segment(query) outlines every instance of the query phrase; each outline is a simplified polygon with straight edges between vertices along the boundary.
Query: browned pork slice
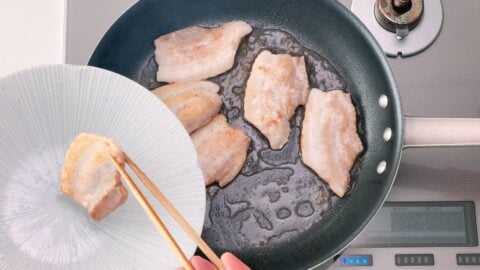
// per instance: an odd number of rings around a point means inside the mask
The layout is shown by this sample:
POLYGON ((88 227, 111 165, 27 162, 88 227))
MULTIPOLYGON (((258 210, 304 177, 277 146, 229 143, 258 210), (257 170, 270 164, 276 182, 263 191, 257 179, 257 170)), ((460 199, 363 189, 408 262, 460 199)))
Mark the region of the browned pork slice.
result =
POLYGON ((67 151, 61 176, 61 188, 62 192, 72 197, 77 202, 86 208, 91 217, 96 220, 100 220, 111 213, 126 201, 128 195, 127 191, 120 181, 120 175, 111 159, 112 155, 121 166, 124 166, 125 160, 124 154, 117 143, 111 139, 94 134, 83 133, 75 138, 67 151))
POLYGON ((305 116, 302 129, 301 142, 302 159, 305 164, 311 168, 323 179, 329 184, 330 189, 340 197, 344 196, 348 189, 350 180, 350 171, 357 157, 363 150, 363 146, 357 131, 357 115, 349 94, 339 90, 335 90, 326 92, 316 89, 312 89, 306 107, 305 116))
POLYGON ((157 80, 161 82, 173 82, 196 81, 212 77, 222 73, 230 69, 233 65, 236 52, 240 43, 241 39, 252 31, 251 25, 243 21, 233 21, 214 28, 206 28, 195 26, 188 27, 159 37, 154 41, 155 47, 155 58, 158 65, 157 80))
POLYGON ((297 107, 306 103, 308 96, 308 81, 305 64, 304 57, 294 57, 288 54, 273 54, 269 51, 263 51, 257 57, 254 62, 250 76, 247 82, 244 106, 245 114, 245 118, 257 128, 268 140, 271 148, 275 150, 280 149, 285 145, 288 140, 290 129, 289 119, 294 115, 297 107))
POLYGON ((191 136, 197 152, 200 166, 203 172, 206 186, 218 181, 220 187, 224 187, 232 181, 242 168, 246 159, 247 151, 251 140, 241 129, 229 126, 224 116, 219 114, 207 125, 194 132, 191 136))
POLYGON ((152 91, 157 96, 172 110, 190 134, 199 128, 209 123, 216 114, 217 116, 222 104, 222 100, 218 94, 219 86, 213 82, 205 81, 198 81, 194 82, 187 82, 175 83, 160 87, 152 91))

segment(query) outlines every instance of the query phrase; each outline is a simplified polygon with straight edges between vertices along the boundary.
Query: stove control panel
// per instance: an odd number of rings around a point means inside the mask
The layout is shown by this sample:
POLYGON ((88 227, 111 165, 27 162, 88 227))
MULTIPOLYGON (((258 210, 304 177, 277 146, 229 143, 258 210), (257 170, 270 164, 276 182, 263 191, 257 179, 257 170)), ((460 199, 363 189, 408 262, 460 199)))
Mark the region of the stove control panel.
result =
POLYGON ((376 216, 361 235, 352 243, 351 247, 338 257, 331 269, 409 269, 413 270, 420 269, 471 269, 471 266, 480 266, 480 252, 478 232, 477 212, 474 201, 417 201, 397 202, 386 202, 379 211, 376 216))
POLYGON ((480 253, 470 253, 468 254, 457 254, 456 259, 457 257, 457 265, 480 265, 480 253))
POLYGON ((395 257, 395 265, 398 266, 421 266, 434 265, 434 255, 432 254, 396 254, 395 257))

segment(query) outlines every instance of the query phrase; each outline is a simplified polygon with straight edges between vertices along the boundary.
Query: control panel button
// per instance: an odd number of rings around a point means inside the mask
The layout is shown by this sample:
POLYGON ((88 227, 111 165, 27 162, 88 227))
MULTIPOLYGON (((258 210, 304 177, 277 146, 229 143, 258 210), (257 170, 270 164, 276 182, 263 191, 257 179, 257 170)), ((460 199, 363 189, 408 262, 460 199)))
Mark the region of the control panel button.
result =
POLYGON ((469 254, 458 254, 456 255, 457 261, 457 265, 480 265, 480 253, 471 253, 469 254))
POLYGON ((433 266, 434 264, 434 258, 433 254, 396 254, 395 257, 395 264, 398 266, 426 266, 430 265, 433 266))
POLYGON ((373 264, 373 259, 372 255, 368 254, 352 254, 348 255, 344 255, 339 258, 340 264, 342 266, 372 266, 373 264))

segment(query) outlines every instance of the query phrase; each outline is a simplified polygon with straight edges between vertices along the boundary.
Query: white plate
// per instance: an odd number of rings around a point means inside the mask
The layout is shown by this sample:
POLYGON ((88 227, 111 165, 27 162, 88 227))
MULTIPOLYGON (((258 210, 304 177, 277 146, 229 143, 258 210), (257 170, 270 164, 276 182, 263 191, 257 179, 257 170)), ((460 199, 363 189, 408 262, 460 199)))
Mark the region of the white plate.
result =
MULTIPOLYGON (((14 74, 0 80, 0 269, 174 269, 179 264, 131 193, 126 203, 109 216, 98 222, 91 220, 85 210, 60 192, 60 172, 66 150, 73 139, 81 132, 91 132, 114 138, 165 194, 196 230, 200 233, 204 222, 205 204, 205 188, 200 169, 197 165, 195 151, 189 136, 176 118, 161 101, 143 87, 124 77, 98 68, 57 65, 37 68, 14 74)), ((192 255, 196 247, 188 237, 144 187, 145 193, 188 256, 192 255)))

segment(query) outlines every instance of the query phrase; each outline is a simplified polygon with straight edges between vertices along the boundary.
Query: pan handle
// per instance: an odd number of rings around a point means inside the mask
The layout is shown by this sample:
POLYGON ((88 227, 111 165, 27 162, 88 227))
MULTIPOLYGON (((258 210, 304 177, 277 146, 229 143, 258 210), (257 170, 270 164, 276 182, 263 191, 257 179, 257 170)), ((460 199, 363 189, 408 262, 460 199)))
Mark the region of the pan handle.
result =
POLYGON ((480 146, 480 118, 431 118, 409 117, 405 117, 404 120, 405 125, 404 148, 423 147, 437 147, 460 146, 480 146))

